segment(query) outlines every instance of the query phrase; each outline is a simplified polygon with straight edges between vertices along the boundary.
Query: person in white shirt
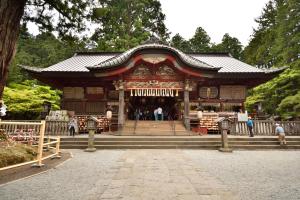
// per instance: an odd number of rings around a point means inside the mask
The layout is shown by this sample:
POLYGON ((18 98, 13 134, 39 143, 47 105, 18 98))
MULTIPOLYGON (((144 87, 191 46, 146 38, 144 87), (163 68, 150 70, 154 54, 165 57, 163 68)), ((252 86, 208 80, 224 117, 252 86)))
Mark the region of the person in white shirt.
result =
POLYGON ((161 107, 158 107, 157 110, 158 119, 163 121, 163 111, 161 107))
POLYGON ((157 114, 158 109, 155 109, 154 112, 154 116, 156 122, 158 119, 158 112, 157 114))

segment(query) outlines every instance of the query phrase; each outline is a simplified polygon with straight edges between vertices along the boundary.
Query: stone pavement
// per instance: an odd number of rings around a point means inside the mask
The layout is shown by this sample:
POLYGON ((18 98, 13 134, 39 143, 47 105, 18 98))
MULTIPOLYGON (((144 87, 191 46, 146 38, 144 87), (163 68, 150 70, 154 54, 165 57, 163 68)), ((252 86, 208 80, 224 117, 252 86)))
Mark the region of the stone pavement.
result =
POLYGON ((189 200, 219 200, 223 199, 233 200, 238 198, 224 183, 206 171, 203 167, 199 166, 181 150, 104 150, 91 153, 84 152, 80 150, 72 150, 74 157, 62 165, 45 173, 25 179, 0 186, 0 195, 2 200, 9 199, 67 199, 85 199, 92 200, 96 199, 161 200, 189 200))

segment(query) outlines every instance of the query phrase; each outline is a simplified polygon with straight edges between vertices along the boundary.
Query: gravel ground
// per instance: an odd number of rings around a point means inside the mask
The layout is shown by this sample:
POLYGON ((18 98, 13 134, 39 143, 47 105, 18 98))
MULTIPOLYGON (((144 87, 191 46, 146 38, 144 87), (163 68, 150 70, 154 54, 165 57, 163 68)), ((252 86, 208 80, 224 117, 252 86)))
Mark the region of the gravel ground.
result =
POLYGON ((210 200, 257 199, 267 200, 280 199, 289 200, 300 199, 300 151, 235 151, 231 154, 214 151, 196 150, 102 150, 92 153, 88 153, 81 150, 70 150, 75 156, 63 164, 42 174, 10 183, 0 186, 0 200, 6 200, 11 199, 15 200, 19 199, 26 200, 51 199, 55 200, 66 199, 78 199, 82 200, 103 199, 157 200, 162 199, 189 199, 193 200, 200 199, 210 200))
POLYGON ((234 151, 232 154, 228 153, 222 153, 215 151, 204 151, 184 150, 184 153, 193 160, 200 166, 205 168, 208 172, 226 183, 232 190, 237 192, 242 200, 300 200, 300 151, 234 151))

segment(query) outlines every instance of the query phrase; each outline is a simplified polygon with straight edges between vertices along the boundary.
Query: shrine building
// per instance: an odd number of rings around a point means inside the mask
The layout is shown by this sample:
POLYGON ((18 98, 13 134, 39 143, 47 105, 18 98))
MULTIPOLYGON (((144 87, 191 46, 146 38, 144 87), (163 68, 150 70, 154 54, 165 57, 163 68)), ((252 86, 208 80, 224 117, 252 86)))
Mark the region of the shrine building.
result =
POLYGON ((154 120, 154 110, 160 106, 163 111, 164 120, 172 120, 181 121, 189 131, 191 120, 197 109, 202 108, 204 117, 214 114, 225 115, 245 110, 244 104, 248 89, 270 80, 284 70, 284 68, 267 70, 254 67, 234 58, 230 55, 225 53, 185 53, 175 48, 156 42, 150 42, 122 52, 78 52, 72 57, 49 67, 45 68, 22 66, 24 70, 28 72, 35 78, 53 87, 63 91, 60 109, 74 111, 76 115, 104 115, 108 106, 112 107, 114 116, 117 123, 117 127, 120 131, 129 121, 137 120, 154 120))

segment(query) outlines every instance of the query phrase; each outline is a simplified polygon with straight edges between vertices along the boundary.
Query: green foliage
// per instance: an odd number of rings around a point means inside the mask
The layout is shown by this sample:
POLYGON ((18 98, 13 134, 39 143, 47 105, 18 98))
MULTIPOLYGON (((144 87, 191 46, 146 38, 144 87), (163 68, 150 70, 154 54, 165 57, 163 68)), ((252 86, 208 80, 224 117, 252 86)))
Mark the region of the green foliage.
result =
POLYGON ((223 36, 222 41, 218 46, 219 46, 219 52, 227 52, 231 54, 234 58, 240 59, 242 50, 242 46, 240 42, 237 38, 233 37, 232 37, 227 33, 223 36))
POLYGON ((300 103, 299 105, 300 99, 300 92, 299 90, 297 94, 292 96, 288 96, 282 100, 277 109, 277 110, 281 115, 284 118, 295 117, 299 117, 300 115, 300 103))
POLYGON ((6 105, 7 105, 8 115, 20 114, 25 113, 40 113, 43 108, 43 104, 46 100, 52 104, 52 110, 56 110, 60 108, 60 98, 61 92, 57 90, 54 90, 47 86, 38 85, 36 81, 26 80, 22 84, 18 83, 12 83, 7 87, 5 88, 3 97, 6 105))
POLYGON ((240 59, 242 51, 242 46, 238 39, 234 37, 231 37, 227 32, 223 37, 222 42, 216 45, 210 42, 210 38, 207 34, 205 30, 200 27, 198 27, 196 31, 194 36, 188 41, 178 34, 178 33, 172 37, 170 44, 172 46, 179 49, 184 52, 204 53, 225 52, 229 53, 235 58, 240 59))
POLYGON ((172 46, 184 52, 192 52, 191 47, 191 45, 188 40, 187 42, 182 36, 181 37, 178 33, 172 37, 171 42, 171 46, 172 46))
POLYGON ((21 71, 19 64, 23 65, 43 67, 47 67, 51 65, 55 64, 70 57, 77 51, 84 49, 85 44, 84 41, 74 38, 67 40, 60 40, 56 38, 53 34, 49 33, 42 33, 36 36, 33 36, 28 33, 25 24, 21 30, 17 48, 17 52, 15 57, 10 67, 8 79, 8 84, 12 83, 19 83, 29 78, 28 75, 21 71))
POLYGON ((62 37, 83 31, 86 29, 86 23, 89 19, 91 15, 92 7, 95 3, 91 0, 70 0, 66 1, 54 0, 27 0, 27 2, 24 10, 24 14, 22 18, 22 23, 32 22, 38 25, 41 32, 51 32, 55 31, 62 37))
POLYGON ((191 48, 193 52, 199 52, 203 53, 211 51, 210 50, 210 38, 207 33, 202 27, 198 27, 194 35, 190 40, 191 48))
POLYGON ((254 31, 253 37, 243 53, 245 61, 251 64, 266 68, 275 67, 279 67, 283 65, 287 65, 291 67, 276 78, 264 84, 254 88, 247 99, 246 106, 251 110, 256 102, 261 102, 265 112, 282 116, 284 118, 295 117, 300 117, 299 109, 300 105, 299 97, 300 85, 300 62, 299 58, 300 46, 300 14, 300 2, 296 0, 271 0, 266 6, 261 17, 257 21, 259 25, 258 29, 254 31))
POLYGON ((122 1, 116 0, 103 0, 99 2, 101 7, 94 10, 93 18, 94 22, 98 23, 99 25, 92 37, 92 40, 98 43, 97 50, 108 51, 123 51, 136 46, 148 39, 152 35, 156 35, 165 40, 170 36, 164 23, 165 16, 162 12, 160 2, 156 0, 141 0, 137 1, 133 0, 126 0, 122 1))

